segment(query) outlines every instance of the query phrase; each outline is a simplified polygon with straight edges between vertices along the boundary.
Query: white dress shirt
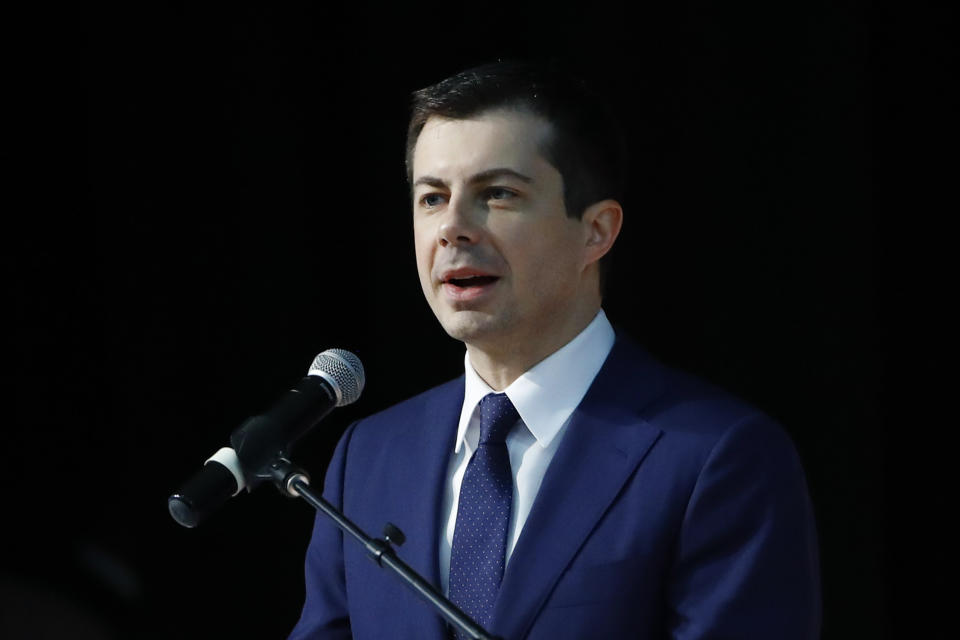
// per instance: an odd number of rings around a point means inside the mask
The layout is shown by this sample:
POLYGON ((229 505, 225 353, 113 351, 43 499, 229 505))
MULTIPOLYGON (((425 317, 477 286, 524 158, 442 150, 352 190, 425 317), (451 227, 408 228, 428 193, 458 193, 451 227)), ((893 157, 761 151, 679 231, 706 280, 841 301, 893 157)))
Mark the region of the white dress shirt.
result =
MULTIPOLYGON (((547 469, 558 447, 574 409, 578 406, 611 350, 616 338, 613 329, 602 309, 587 327, 571 341, 523 374, 504 390, 523 421, 512 429, 506 439, 513 479, 513 497, 510 522, 508 530, 505 563, 509 561, 547 469)), ((479 401, 489 393, 495 393, 473 369, 468 352, 465 356, 465 393, 454 450, 445 481, 444 512, 446 518, 439 545, 440 574, 444 593, 448 593, 450 559, 462 479, 479 439, 479 401)))

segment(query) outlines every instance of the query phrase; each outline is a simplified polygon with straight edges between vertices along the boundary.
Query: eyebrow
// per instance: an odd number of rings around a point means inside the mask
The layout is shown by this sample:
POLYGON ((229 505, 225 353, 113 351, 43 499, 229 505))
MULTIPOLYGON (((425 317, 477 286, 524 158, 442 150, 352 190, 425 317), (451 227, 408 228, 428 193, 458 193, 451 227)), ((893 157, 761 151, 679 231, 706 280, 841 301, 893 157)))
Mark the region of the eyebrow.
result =
MULTIPOLYGON (((525 183, 532 183, 533 179, 512 169, 506 168, 493 168, 475 174, 468 179, 468 184, 473 184, 490 181, 497 178, 504 177, 511 177, 519 180, 525 183)), ((422 176, 414 182, 414 188, 422 184, 438 188, 447 186, 442 179, 427 175, 429 176, 422 176)))

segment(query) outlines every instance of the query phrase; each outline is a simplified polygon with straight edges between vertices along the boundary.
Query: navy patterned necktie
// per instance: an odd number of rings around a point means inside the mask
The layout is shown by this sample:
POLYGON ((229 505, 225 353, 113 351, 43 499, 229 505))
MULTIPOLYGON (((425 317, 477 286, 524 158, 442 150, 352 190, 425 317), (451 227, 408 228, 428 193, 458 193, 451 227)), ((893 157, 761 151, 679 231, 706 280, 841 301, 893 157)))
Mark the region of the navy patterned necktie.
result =
POLYGON ((489 394, 480 401, 480 437, 478 446, 468 464, 462 481, 451 553, 449 581, 449 599, 484 628, 488 625, 504 571, 506 543, 513 492, 513 484, 509 456, 505 441, 508 432, 519 419, 516 409, 505 394, 489 394))

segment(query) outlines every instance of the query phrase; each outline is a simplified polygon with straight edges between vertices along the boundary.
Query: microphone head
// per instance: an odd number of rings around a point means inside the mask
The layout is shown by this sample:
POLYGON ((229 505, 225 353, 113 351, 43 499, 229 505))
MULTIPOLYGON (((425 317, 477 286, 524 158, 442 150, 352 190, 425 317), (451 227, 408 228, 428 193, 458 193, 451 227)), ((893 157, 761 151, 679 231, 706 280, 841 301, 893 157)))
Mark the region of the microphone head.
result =
POLYGON ((352 403, 358 399, 365 385, 365 375, 363 367, 358 357, 349 351, 338 349, 329 349, 315 356, 307 375, 318 375, 324 378, 333 388, 337 396, 336 407, 344 406, 352 403))

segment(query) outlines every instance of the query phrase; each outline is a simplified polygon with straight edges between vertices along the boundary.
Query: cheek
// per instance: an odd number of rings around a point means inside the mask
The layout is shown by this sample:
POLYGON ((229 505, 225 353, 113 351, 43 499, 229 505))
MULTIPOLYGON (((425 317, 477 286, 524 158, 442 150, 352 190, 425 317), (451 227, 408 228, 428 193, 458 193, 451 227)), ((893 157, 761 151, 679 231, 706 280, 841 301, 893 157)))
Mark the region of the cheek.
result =
POLYGON ((419 237, 415 237, 415 254, 417 270, 422 289, 425 295, 430 297, 432 293, 432 281, 433 243, 423 242, 423 238, 419 237))
POLYGON ((523 267, 527 278, 534 285, 547 286, 552 289, 570 283, 578 271, 580 256, 580 248, 576 240, 568 234, 545 233, 541 230, 534 230, 522 236, 520 241, 514 248, 514 255, 523 267))
POLYGON ((430 261, 429 252, 430 243, 427 242, 427 237, 425 231, 418 225, 414 225, 414 237, 415 253, 418 269, 421 269, 423 265, 430 261))

